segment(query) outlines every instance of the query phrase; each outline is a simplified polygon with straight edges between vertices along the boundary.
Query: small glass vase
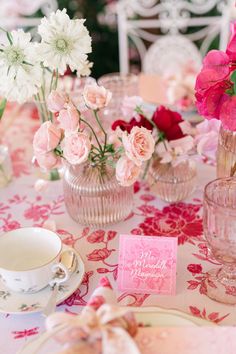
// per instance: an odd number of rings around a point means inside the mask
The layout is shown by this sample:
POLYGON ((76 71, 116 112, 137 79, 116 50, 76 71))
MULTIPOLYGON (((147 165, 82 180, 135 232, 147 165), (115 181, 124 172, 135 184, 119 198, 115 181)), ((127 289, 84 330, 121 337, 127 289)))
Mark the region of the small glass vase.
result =
POLYGON ((221 126, 219 134, 219 136, 217 154, 217 177, 219 178, 236 176, 236 132, 232 131, 226 130, 221 126))
POLYGON ((180 201, 188 197, 194 190, 196 185, 197 175, 196 165, 194 161, 190 160, 184 161, 180 163, 174 167, 169 163, 160 163, 160 159, 154 157, 148 172, 148 177, 147 177, 150 188, 157 196, 164 200, 168 202, 175 202, 180 201))
POLYGON ((77 223, 94 227, 99 227, 119 222, 129 216, 133 207, 133 186, 127 187, 120 186, 116 180, 115 171, 112 167, 105 165, 103 167, 95 166, 85 163, 85 164, 74 166, 66 165, 64 172, 63 183, 65 204, 69 214, 77 223))

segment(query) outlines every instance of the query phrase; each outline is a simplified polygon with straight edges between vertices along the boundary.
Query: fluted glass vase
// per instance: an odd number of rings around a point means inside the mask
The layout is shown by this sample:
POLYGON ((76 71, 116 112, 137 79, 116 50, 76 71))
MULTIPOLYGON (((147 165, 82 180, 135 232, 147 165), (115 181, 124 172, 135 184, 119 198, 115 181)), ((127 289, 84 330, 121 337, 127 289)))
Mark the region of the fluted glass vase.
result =
POLYGON ((184 199, 190 195, 194 191, 196 184, 197 176, 196 165, 194 161, 189 160, 181 162, 177 166, 173 166, 169 163, 160 163, 160 159, 154 157, 150 166, 148 174, 148 182, 151 190, 159 197, 164 200, 168 202, 175 202, 180 201, 184 199))
POLYGON ((94 167, 87 163, 75 166, 67 165, 65 168, 63 180, 65 204, 69 214, 77 223, 94 227, 99 227, 118 222, 125 219, 131 213, 133 205, 133 186, 127 187, 123 187, 118 184, 115 174, 115 170, 111 167, 107 165, 99 166, 94 166, 94 167))
POLYGON ((219 178, 236 176, 236 132, 232 131, 226 130, 222 127, 221 127, 219 135, 217 154, 217 177, 219 178))

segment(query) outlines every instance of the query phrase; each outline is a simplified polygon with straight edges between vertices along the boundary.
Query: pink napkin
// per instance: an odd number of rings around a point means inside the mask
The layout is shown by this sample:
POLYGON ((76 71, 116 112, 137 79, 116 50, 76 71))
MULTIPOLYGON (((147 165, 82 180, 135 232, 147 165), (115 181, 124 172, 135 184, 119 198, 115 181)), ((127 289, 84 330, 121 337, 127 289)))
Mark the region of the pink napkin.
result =
POLYGON ((95 354, 118 354, 122 353, 137 354, 141 354, 133 338, 137 331, 137 325, 133 313, 124 308, 117 306, 117 302, 115 294, 108 279, 104 276, 100 281, 97 289, 95 290, 86 306, 79 315, 74 315, 63 313, 55 313, 49 316, 46 321, 46 327, 56 340, 61 343, 64 349, 59 354, 88 354, 92 352, 95 354), (63 328, 55 333, 58 327, 63 325, 63 328))

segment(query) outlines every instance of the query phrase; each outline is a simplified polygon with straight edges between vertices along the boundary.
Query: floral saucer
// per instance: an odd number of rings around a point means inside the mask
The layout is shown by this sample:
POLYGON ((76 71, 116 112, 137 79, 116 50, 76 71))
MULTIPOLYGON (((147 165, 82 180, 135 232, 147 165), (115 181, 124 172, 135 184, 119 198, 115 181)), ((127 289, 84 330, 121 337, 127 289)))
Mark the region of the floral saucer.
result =
MULTIPOLYGON (((0 280, 0 312, 4 313, 13 314, 29 314, 39 312, 43 310, 47 303, 50 296, 52 290, 49 286, 36 293, 30 294, 25 294, 12 291, 6 288, 4 284, 0 280)), ((69 280, 59 286, 57 297, 57 305, 63 301, 69 297, 79 286, 82 282, 85 270, 84 269, 84 264, 79 254, 73 249, 76 255, 77 259, 77 267, 75 271, 71 276, 69 280)), ((63 249, 67 250, 72 250, 72 248, 67 246, 63 246, 63 249)))

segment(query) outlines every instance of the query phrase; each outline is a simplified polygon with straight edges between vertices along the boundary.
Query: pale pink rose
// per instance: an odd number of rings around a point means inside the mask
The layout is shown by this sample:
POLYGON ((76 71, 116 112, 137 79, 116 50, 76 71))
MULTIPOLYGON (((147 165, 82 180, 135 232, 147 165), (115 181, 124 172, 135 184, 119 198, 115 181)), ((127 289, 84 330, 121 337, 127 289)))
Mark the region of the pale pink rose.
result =
POLYGON ((45 121, 36 132, 34 136, 33 143, 33 147, 35 154, 39 154, 46 153, 56 148, 60 141, 61 137, 61 130, 56 127, 52 122, 48 121, 45 121))
POLYGON ((37 179, 34 185, 34 187, 35 191, 39 193, 40 192, 42 192, 46 191, 49 185, 49 181, 42 179, 37 179))
POLYGON ((122 156, 118 161, 116 165, 116 178, 120 185, 125 186, 131 186, 138 178, 141 171, 141 167, 136 165, 134 162, 125 156, 122 156))
POLYGON ((62 129, 66 132, 72 132, 78 130, 79 123, 80 119, 80 116, 77 110, 73 104, 71 103, 67 105, 66 104, 66 108, 61 110, 60 111, 57 119, 59 123, 61 129, 62 129))
POLYGON ((137 113, 138 112, 135 112, 136 107, 142 106, 143 100, 140 96, 125 96, 122 103, 121 110, 122 114, 124 117, 129 119, 133 117, 136 117, 137 113))
POLYGON ((155 142, 151 133, 151 131, 143 127, 139 127, 135 126, 137 127, 132 128, 131 133, 127 136, 127 132, 123 132, 122 139, 122 140, 127 157, 135 163, 135 164, 139 165, 143 164, 141 163, 150 159, 154 151, 155 142))
POLYGON ((63 108, 67 101, 67 97, 65 93, 53 90, 49 95, 47 100, 47 104, 49 111, 54 112, 58 112, 63 109, 63 108))
POLYGON ((102 109, 108 105, 112 97, 112 93, 108 90, 103 87, 104 86, 98 86, 95 82, 94 84, 90 84, 85 86, 84 88, 83 95, 86 106, 94 110, 102 109))
POLYGON ((214 119, 210 119, 212 120, 205 120, 201 123, 196 126, 196 131, 197 131, 195 139, 195 143, 197 147, 197 151, 200 156, 202 156, 206 157, 211 160, 214 161, 216 160, 216 154, 218 143, 219 132, 221 124, 220 120, 214 119))
POLYGON ((63 152, 64 156, 69 163, 73 165, 80 164, 86 161, 88 157, 91 147, 91 143, 88 136, 86 134, 82 133, 75 133, 70 135, 66 136, 63 142, 63 152))
POLYGON ((38 164, 42 169, 46 170, 50 170, 59 166, 61 162, 61 158, 57 156, 52 152, 46 152, 48 153, 36 154, 35 155, 38 164))

